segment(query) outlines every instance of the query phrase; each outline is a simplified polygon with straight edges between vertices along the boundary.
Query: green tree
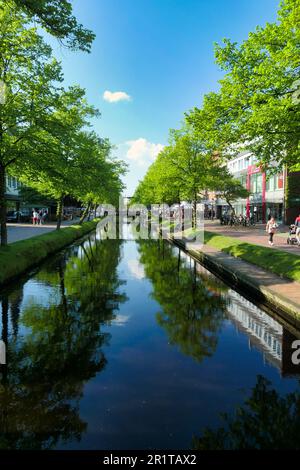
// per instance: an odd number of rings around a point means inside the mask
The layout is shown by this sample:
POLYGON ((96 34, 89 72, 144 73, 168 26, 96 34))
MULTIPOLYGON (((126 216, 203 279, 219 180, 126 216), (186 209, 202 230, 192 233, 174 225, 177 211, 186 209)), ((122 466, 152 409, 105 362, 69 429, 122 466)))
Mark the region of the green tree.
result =
POLYGON ((224 169, 223 179, 218 182, 217 190, 218 192, 218 197, 225 200, 233 213, 235 212, 232 203, 241 197, 243 199, 248 197, 250 193, 248 190, 244 188, 240 181, 232 177, 226 169, 224 169))
POLYGON ((35 157, 42 158, 33 149, 32 144, 37 133, 43 129, 53 109, 58 96, 57 84, 62 79, 60 66, 51 54, 51 49, 38 34, 36 28, 30 26, 29 21, 24 14, 20 13, 17 9, 1 2, 0 15, 0 78, 6 86, 5 102, 0 105, 0 210, 1 244, 5 245, 7 241, 6 218, 5 183, 6 175, 16 163, 21 160, 36 166, 35 157))
POLYGON ((58 38, 62 43, 65 39, 67 46, 74 50, 78 49, 89 52, 95 36, 93 32, 85 28, 79 23, 72 13, 72 5, 70 1, 66 0, 9 0, 6 2, 12 4, 14 3, 30 17, 34 20, 38 20, 42 26, 51 34, 58 38))
POLYGON ((244 148, 250 149, 264 166, 270 166, 273 162, 290 167, 299 162, 300 152, 299 140, 300 134, 299 66, 300 30, 300 0, 283 0, 279 9, 277 22, 267 24, 264 28, 258 26, 241 45, 225 40, 223 45, 216 45, 216 62, 226 74, 220 82, 221 86, 219 93, 211 93, 206 96, 202 108, 196 108, 187 114, 187 121, 194 129, 199 138, 209 148, 220 151, 229 157, 234 153, 244 148))
POLYGON ((72 247, 65 254, 46 264, 36 277, 41 286, 50 293, 49 300, 41 305, 40 299, 35 297, 23 304, 15 321, 21 327, 22 335, 14 328, 15 333, 12 337, 8 331, 9 316, 16 310, 15 304, 18 297, 21 304, 22 297, 19 293, 23 286, 18 287, 17 293, 8 291, 0 298, 4 329, 2 334, 7 346, 7 366, 3 371, 0 384, 1 426, 0 449, 53 449, 58 443, 79 440, 87 426, 80 415, 80 403, 85 383, 105 368, 107 362, 102 348, 109 345, 110 334, 101 327, 113 321, 120 304, 127 299, 121 291, 122 281, 118 278, 117 268, 120 258, 120 242, 116 240, 99 242, 93 236, 72 247))
POLYGON ((250 397, 246 400, 244 405, 238 407, 234 415, 223 414, 224 425, 216 430, 206 429, 200 438, 194 438, 193 444, 193 448, 199 450, 234 450, 251 449, 262 450, 291 449, 295 450, 300 448, 299 438, 300 424, 300 394, 298 390, 285 396, 280 396, 275 390, 271 388, 271 383, 262 376, 258 376, 256 385, 252 390, 250 397))
POLYGON ((86 206, 86 210, 82 217, 81 223, 92 208, 96 209, 99 204, 111 204, 118 207, 119 198, 124 187, 122 176, 126 173, 127 167, 123 161, 117 159, 112 156, 113 147, 108 139, 101 139, 94 132, 86 136, 93 145, 89 150, 83 164, 81 175, 81 186, 79 185, 79 192, 76 193, 76 197, 82 201, 86 206))
POLYGON ((88 134, 82 133, 82 128, 88 125, 88 118, 98 115, 98 111, 88 104, 85 99, 85 91, 76 86, 62 92, 56 102, 56 106, 52 114, 48 115, 44 128, 36 132, 29 144, 31 156, 37 165, 33 165, 31 160, 22 159, 15 164, 15 172, 20 175, 20 180, 25 184, 37 190, 41 193, 54 198, 57 202, 57 228, 59 229, 61 224, 64 196, 69 195, 76 196, 87 184, 87 180, 91 172, 90 161, 95 155, 88 134))
POLYGON ((19 192, 22 200, 24 204, 29 205, 33 207, 38 206, 42 206, 46 207, 52 205, 55 201, 52 199, 38 192, 34 189, 27 186, 21 185, 19 192))
POLYGON ((217 155, 213 155, 207 151, 205 147, 195 134, 188 127, 177 131, 173 130, 170 134, 170 145, 166 146, 158 156, 156 160, 149 169, 144 179, 139 185, 134 196, 134 201, 146 203, 174 203, 183 200, 187 200, 193 202, 194 206, 194 218, 196 213, 196 204, 204 197, 206 189, 216 189, 224 174, 224 168, 221 160, 217 155))
POLYGON ((132 199, 132 203, 149 205, 154 204, 162 204, 160 203, 172 204, 180 201, 180 182, 177 176, 177 172, 169 163, 167 159, 168 151, 166 147, 157 157, 154 163, 149 168, 145 176, 136 189, 132 199))
POLYGON ((215 279, 201 277, 196 271, 196 262, 192 268, 186 266, 186 260, 182 258, 180 250, 176 253, 171 245, 163 240, 158 242, 154 241, 139 242, 140 261, 144 267, 146 276, 150 279, 153 287, 152 297, 160 304, 160 310, 156 316, 158 324, 166 331, 170 343, 177 346, 185 354, 200 362, 213 354, 217 346, 217 336, 225 316, 226 301, 222 295, 224 286, 215 279))

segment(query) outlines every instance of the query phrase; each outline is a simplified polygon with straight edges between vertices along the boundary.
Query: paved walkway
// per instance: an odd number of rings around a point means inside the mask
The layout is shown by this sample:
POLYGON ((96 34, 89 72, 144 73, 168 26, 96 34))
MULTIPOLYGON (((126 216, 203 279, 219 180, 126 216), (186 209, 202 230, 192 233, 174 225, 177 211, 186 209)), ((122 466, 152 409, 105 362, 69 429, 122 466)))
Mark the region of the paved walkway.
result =
MULTIPOLYGON (((275 307, 280 307, 283 311, 288 312, 289 320, 294 319, 299 325, 300 317, 300 292, 299 283, 285 278, 281 278, 278 276, 257 266, 218 250, 210 246, 205 245, 199 249, 192 244, 186 243, 186 250, 201 261, 203 257, 216 266, 219 271, 224 271, 234 278, 235 282, 244 284, 261 292, 275 307)), ((181 241, 175 241, 178 245, 185 244, 181 241)))
MULTIPOLYGON (((268 236, 265 230, 265 225, 260 224, 256 226, 252 227, 233 227, 221 225, 218 220, 213 221, 205 220, 205 228, 207 231, 214 232, 219 233, 217 234, 238 238, 246 242, 269 247, 268 240, 268 236)), ((286 226, 280 226, 277 232, 274 237, 274 248, 298 255, 300 255, 300 248, 296 245, 287 245, 288 227, 286 226)))
MULTIPOLYGON (((50 232, 56 229, 56 222, 51 223, 47 223, 43 225, 21 224, 7 224, 8 230, 8 242, 11 243, 25 239, 27 239, 39 235, 50 232)), ((76 223, 80 219, 75 219, 71 221, 62 221, 62 229, 68 226, 76 223)))

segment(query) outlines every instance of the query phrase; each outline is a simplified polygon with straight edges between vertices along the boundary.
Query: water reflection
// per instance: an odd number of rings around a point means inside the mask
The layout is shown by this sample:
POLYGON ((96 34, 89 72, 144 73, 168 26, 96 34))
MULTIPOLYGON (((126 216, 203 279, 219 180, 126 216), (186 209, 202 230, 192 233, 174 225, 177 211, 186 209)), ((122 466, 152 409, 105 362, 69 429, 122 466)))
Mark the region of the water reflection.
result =
MULTIPOLYGON (((247 334, 250 349, 254 348, 261 352, 265 362, 275 367, 284 375, 284 350, 290 357, 285 360, 289 365, 290 375, 299 375, 299 367, 291 367, 291 344, 297 338, 269 315, 234 291, 228 288, 204 268, 179 250, 162 241, 158 244, 139 242, 139 250, 147 277, 151 280, 153 288, 153 296, 162 308, 157 315, 157 322, 166 330, 170 343, 178 345, 183 353, 191 356, 199 362, 212 355, 216 350, 221 327, 226 316, 235 325, 238 334, 247 334)), ((224 426, 214 430, 206 428, 201 437, 194 438, 192 447, 199 450, 220 449, 261 449, 300 448, 298 435, 300 427, 300 389, 285 396, 271 387, 271 382, 263 376, 258 376, 256 384, 242 406, 238 406, 236 412, 233 416, 223 413, 224 426)))
MULTIPOLYGON (((203 358, 211 356, 216 349, 220 329, 225 319, 229 318, 239 333, 247 334, 249 348, 255 348, 262 352, 264 360, 278 369, 283 375, 287 372, 283 369, 288 361, 284 359, 284 352, 288 353, 292 342, 297 338, 286 330, 278 321, 233 290, 228 287, 205 268, 179 249, 162 240, 156 242, 139 240, 138 245, 140 260, 134 262, 136 276, 140 278, 147 276, 151 281, 153 289, 153 298, 161 305, 156 317, 159 324, 166 330, 170 343, 178 345, 183 353, 191 356, 200 362, 203 358)), ((300 368, 294 368, 292 372, 299 374, 300 368)))
POLYGON ((180 251, 162 239, 158 242, 139 242, 140 261, 144 266, 146 275, 151 281, 153 288, 153 296, 160 306, 160 310, 156 315, 158 324, 166 330, 170 344, 178 346, 183 353, 188 355, 200 362, 206 357, 213 355, 217 345, 219 331, 225 316, 227 301, 221 292, 227 290, 226 286, 215 278, 200 276, 197 272, 197 263, 180 251))
POLYGON ((283 396, 276 391, 272 386, 271 382, 262 376, 258 376, 257 381, 245 403, 237 408, 234 415, 223 413, 222 417, 223 421, 223 426, 213 430, 207 427, 201 436, 193 439, 193 448, 200 450, 271 449, 300 449, 299 433, 300 429, 300 391, 299 386, 296 391, 283 396))
POLYGON ((236 326, 238 331, 247 334, 249 341, 249 348, 255 348, 263 353, 264 360, 280 370, 282 366, 282 356, 283 326, 274 319, 250 302, 248 301, 236 292, 230 289, 227 295, 230 300, 227 309, 228 315, 231 320, 236 326))
MULTIPOLYGON (((241 415, 250 420, 254 412, 256 433, 263 428, 263 401, 270 400, 265 430, 271 431, 271 415, 280 424, 279 409, 289 415, 295 433, 299 411, 295 394, 286 401, 287 393, 297 394, 298 384, 294 378, 300 369, 291 364, 292 345, 297 334, 234 291, 180 250, 166 242, 140 240, 123 243, 112 239, 99 241, 98 234, 76 244, 44 265, 35 273, 0 294, 1 336, 7 347, 7 366, 1 366, 0 401, 0 449, 27 449, 71 448, 90 449, 142 448, 181 449, 191 445, 191 435, 202 434, 193 445, 210 447, 242 445, 234 434, 235 445, 228 432, 239 428, 246 433, 246 419, 241 423, 241 415), (229 412, 225 432, 219 430, 219 414, 223 411, 229 412), (232 412, 239 403, 244 409, 237 422, 232 412), (275 393, 271 393, 267 380, 273 380, 275 393), (265 375, 254 388, 257 374, 265 375), (208 427, 218 431, 202 431, 208 427), (250 402, 244 402, 250 395, 250 402)), ((288 424, 284 417, 283 428, 288 424)))
POLYGON ((120 259, 120 241, 110 241, 109 251, 105 241, 100 243, 90 239, 79 245, 75 246, 63 256, 59 256, 55 261, 44 266, 30 283, 33 291, 40 292, 42 295, 29 296, 26 303, 22 305, 22 315, 19 320, 23 288, 21 284, 15 291, 3 293, 1 297, 2 329, 2 338, 7 347, 7 365, 2 367, 0 391, 1 419, 1 430, 0 447, 7 449, 25 448, 30 449, 54 448, 59 441, 79 440, 87 425, 79 416, 79 406, 84 383, 105 367, 107 361, 103 352, 103 346, 109 342, 110 337, 109 333, 101 331, 101 325, 112 321, 120 303, 127 299, 120 289, 122 283, 118 277, 116 269, 120 259), (45 300, 42 294, 47 288, 51 295, 45 300), (10 332, 9 319, 12 327, 10 332))

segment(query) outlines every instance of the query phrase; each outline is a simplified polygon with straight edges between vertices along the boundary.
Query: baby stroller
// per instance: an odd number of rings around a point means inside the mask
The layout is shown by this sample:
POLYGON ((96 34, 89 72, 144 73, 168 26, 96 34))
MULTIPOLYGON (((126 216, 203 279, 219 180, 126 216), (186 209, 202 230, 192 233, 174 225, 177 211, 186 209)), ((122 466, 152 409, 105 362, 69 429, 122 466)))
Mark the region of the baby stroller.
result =
POLYGON ((293 245, 298 243, 298 241, 296 237, 296 227, 293 223, 289 228, 289 234, 287 240, 287 244, 289 244, 293 245))

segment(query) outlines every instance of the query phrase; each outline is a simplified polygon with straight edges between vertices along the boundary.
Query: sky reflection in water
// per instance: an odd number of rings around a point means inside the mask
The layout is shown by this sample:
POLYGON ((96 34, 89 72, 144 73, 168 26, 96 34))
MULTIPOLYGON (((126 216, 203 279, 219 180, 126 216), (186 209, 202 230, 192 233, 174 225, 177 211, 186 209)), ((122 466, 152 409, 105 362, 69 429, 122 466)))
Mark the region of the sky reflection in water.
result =
POLYGON ((1 366, 0 404, 1 408, 1 448, 118 449, 182 449, 191 447, 193 436, 200 434, 206 426, 220 427, 220 412, 231 412, 248 397, 260 374, 270 380, 275 390, 282 395, 298 389, 296 377, 286 377, 285 342, 290 342, 293 337, 282 325, 231 289, 178 249, 162 241, 96 241, 93 236, 68 249, 45 264, 30 277, 22 279, 12 287, 0 293, 2 325, 2 337, 7 343, 7 367, 1 366))

